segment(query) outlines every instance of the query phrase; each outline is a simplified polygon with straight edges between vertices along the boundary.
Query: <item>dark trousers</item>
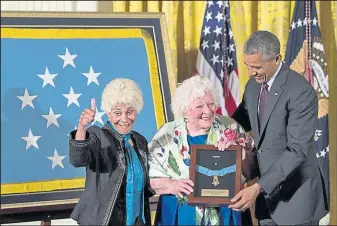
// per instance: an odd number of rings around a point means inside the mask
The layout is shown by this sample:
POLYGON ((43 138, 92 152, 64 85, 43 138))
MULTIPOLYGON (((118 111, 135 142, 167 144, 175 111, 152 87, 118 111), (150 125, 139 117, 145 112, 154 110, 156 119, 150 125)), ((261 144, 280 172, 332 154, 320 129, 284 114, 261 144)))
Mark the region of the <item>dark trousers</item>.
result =
MULTIPOLYGON (((272 226, 270 225, 276 225, 274 226, 278 225, 271 219, 262 219, 264 220, 260 220, 258 221, 260 226, 268 225, 272 226)), ((319 220, 315 220, 315 221, 308 222, 303 224, 299 224, 302 225, 319 225, 319 220)))

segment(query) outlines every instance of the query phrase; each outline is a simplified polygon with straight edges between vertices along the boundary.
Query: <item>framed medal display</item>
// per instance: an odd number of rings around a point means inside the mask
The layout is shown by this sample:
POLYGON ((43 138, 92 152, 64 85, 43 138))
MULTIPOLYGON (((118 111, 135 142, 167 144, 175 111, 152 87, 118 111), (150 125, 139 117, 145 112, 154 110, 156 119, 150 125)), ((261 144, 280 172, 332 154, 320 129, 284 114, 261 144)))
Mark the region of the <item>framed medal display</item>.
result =
POLYGON ((204 206, 218 206, 231 204, 230 200, 241 190, 241 167, 242 145, 232 145, 224 151, 219 151, 218 148, 213 145, 191 145, 190 179, 194 182, 194 192, 188 196, 188 203, 204 206))

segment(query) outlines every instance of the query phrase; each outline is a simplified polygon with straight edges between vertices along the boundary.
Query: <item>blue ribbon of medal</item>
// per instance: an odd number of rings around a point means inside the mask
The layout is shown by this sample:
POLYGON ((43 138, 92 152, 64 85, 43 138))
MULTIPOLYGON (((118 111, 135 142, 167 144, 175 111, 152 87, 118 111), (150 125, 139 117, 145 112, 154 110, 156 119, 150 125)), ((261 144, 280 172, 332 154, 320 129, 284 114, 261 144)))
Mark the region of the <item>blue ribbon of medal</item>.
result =
POLYGON ((216 186, 220 184, 218 177, 219 176, 223 176, 227 174, 232 173, 236 171, 236 165, 231 165, 233 166, 226 167, 220 170, 212 170, 202 166, 198 165, 196 165, 196 171, 203 174, 207 176, 213 176, 213 180, 212 183, 215 187, 216 186))
POLYGON ((207 176, 223 176, 225 175, 236 171, 236 165, 231 165, 233 166, 226 167, 220 170, 212 170, 202 166, 198 165, 196 165, 196 171, 203 174, 207 176))

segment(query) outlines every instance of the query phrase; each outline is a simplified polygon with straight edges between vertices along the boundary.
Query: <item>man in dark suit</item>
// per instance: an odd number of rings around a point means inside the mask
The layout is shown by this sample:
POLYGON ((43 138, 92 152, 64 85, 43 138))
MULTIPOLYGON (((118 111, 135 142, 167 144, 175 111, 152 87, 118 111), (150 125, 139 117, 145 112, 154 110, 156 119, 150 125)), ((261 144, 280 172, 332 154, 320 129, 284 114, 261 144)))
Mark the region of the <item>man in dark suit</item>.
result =
POLYGON ((258 178, 257 183, 240 191, 232 200, 234 204, 229 207, 243 211, 256 202, 256 217, 259 221, 259 225, 318 225, 321 218, 327 213, 326 202, 322 187, 322 181, 314 150, 314 140, 315 124, 318 112, 318 99, 315 91, 304 77, 292 70, 281 61, 280 48, 280 43, 277 37, 268 31, 257 31, 250 36, 244 47, 244 61, 251 77, 246 85, 242 101, 232 117, 248 131, 252 130, 256 150, 254 154, 256 165, 258 169, 258 178))

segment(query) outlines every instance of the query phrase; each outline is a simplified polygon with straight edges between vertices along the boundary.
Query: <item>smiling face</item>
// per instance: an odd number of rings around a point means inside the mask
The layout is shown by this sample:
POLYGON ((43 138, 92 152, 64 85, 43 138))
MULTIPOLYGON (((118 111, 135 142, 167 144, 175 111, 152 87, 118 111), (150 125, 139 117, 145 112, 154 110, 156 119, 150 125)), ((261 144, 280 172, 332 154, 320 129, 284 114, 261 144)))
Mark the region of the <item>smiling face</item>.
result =
POLYGON ((187 120, 188 127, 194 130, 208 130, 211 126, 215 119, 215 116, 217 107, 210 92, 207 92, 205 95, 199 98, 194 99, 190 104, 185 112, 185 117, 187 120))
POLYGON ((256 54, 250 55, 244 54, 244 63, 245 63, 248 70, 249 76, 253 76, 258 83, 262 83, 270 81, 269 80, 273 75, 276 71, 279 65, 281 60, 281 56, 279 55, 275 56, 275 57, 268 60, 264 60, 262 54, 256 54))
POLYGON ((118 132, 122 134, 126 134, 130 132, 137 117, 137 112, 135 108, 123 103, 118 103, 112 108, 111 112, 107 114, 111 123, 118 132))

